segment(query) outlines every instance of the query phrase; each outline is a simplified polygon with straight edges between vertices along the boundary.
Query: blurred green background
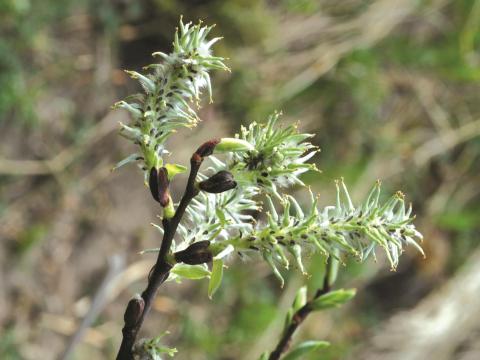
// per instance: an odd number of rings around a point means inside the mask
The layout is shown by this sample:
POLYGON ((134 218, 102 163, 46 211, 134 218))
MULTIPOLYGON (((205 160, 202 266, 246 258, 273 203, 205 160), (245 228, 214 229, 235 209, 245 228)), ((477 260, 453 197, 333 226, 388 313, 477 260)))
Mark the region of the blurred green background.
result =
MULTIPOLYGON (((416 333, 404 319, 415 319, 429 309, 445 309, 447 300, 460 306, 464 319, 459 317, 454 327, 439 326, 421 331, 429 345, 442 338, 444 359, 480 359, 480 308, 467 296, 457 291, 480 283, 480 274, 464 285, 457 278, 477 263, 480 223, 480 1, 361 0, 271 0, 139 0, 0 0, 0 359, 54 359, 62 357, 69 343, 73 343, 73 359, 113 359, 120 341, 123 311, 131 295, 142 290, 154 256, 138 255, 139 250, 159 246, 160 237, 148 224, 156 220, 157 210, 143 184, 139 170, 132 166, 110 173, 112 165, 130 152, 130 144, 116 135, 118 121, 127 121, 125 113, 110 110, 111 104, 136 90, 136 83, 128 79, 122 69, 138 69, 151 62, 152 51, 168 51, 180 13, 187 20, 203 19, 207 24, 217 23, 214 34, 224 36, 215 51, 228 59, 232 74, 213 73, 214 104, 204 103, 199 113, 204 122, 196 129, 182 131, 169 143, 174 156, 184 163, 195 146, 214 136, 235 133, 241 124, 263 120, 275 109, 284 111, 284 122, 299 121, 302 130, 317 133, 313 142, 323 150, 315 159, 322 174, 306 174, 305 181, 321 195, 321 205, 332 203, 333 180, 343 175, 358 202, 377 178, 383 179, 384 191, 404 190, 417 215, 416 225, 425 235, 426 261, 408 249, 396 273, 389 272, 383 257, 361 264, 351 261, 342 271, 338 286, 358 288, 358 295, 349 307, 312 315, 295 339, 329 339, 333 346, 310 359, 414 359, 404 352, 412 345, 430 359, 413 337, 416 333), (86 314, 93 309, 93 322, 78 340, 72 340, 86 314), (379 331, 387 336, 376 342, 379 331)), ((300 285, 321 286, 324 258, 311 258, 308 278, 292 272, 283 290, 262 262, 231 261, 223 286, 211 302, 206 295, 207 282, 170 284, 162 288, 144 330, 151 336, 170 330, 164 342, 179 349, 176 359, 256 359, 261 352, 274 348, 286 311, 300 285)))

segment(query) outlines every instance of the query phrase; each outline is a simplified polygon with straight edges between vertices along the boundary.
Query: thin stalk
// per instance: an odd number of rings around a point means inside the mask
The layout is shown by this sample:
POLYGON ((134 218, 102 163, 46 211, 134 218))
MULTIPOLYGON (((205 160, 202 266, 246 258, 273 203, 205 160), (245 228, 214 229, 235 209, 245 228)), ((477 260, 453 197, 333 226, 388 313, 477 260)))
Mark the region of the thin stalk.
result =
MULTIPOLYGON (((196 177, 205 156, 211 155, 211 151, 205 152, 205 143, 193 154, 190 161, 191 167, 189 176, 184 194, 172 218, 164 218, 162 222, 164 230, 164 234, 160 250, 155 264, 148 278, 148 283, 146 288, 138 299, 134 298, 129 302, 124 315, 124 319, 125 323, 122 332, 123 336, 121 345, 117 356, 117 360, 133 360, 133 347, 136 341, 137 336, 150 309, 158 288, 166 281, 173 266, 166 260, 170 250, 175 233, 189 203, 199 193, 196 184, 196 177)), ((214 143, 210 145, 214 147, 217 143, 214 143)))
POLYGON ((327 261, 326 269, 323 281, 323 287, 317 290, 313 298, 309 301, 294 314, 290 323, 283 333, 276 347, 270 354, 268 360, 279 360, 284 353, 289 349, 294 335, 296 331, 299 327, 313 310, 312 305, 313 301, 319 297, 323 295, 328 293, 331 289, 329 280, 331 268, 331 257, 327 261))

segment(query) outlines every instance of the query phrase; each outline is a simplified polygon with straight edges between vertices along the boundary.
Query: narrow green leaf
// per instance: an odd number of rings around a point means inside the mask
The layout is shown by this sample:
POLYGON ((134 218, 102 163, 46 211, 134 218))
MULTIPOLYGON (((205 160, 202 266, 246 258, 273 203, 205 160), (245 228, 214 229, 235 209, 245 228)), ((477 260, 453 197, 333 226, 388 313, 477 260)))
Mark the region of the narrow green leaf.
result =
POLYGON ((254 150, 254 146, 247 141, 241 139, 235 138, 222 138, 215 148, 215 153, 233 152, 244 151, 249 151, 254 150))
POLYGON ((140 155, 136 153, 130 155, 116 164, 111 170, 112 171, 113 171, 129 163, 137 161, 137 157, 138 159, 140 155))
POLYGON ((168 179, 172 181, 173 177, 179 174, 184 173, 187 169, 187 167, 177 164, 166 164, 165 166, 167 170, 168 174, 168 179))
POLYGON ((338 307, 342 305, 354 297, 356 293, 356 289, 340 289, 332 291, 328 293, 319 297, 312 302, 312 308, 315 310, 320 310, 330 308, 338 307))
POLYGON ((304 355, 310 354, 318 350, 328 347, 331 343, 324 341, 305 341, 298 345, 282 359, 284 360, 289 360, 302 359, 304 355))
POLYGON ((209 276, 211 272, 202 265, 176 264, 171 272, 179 277, 188 279, 195 280, 201 279, 209 276))
POLYGON ((216 291, 217 291, 221 283, 223 275, 223 261, 220 259, 214 259, 213 262, 211 276, 209 284, 208 293, 209 298, 211 299, 216 291))

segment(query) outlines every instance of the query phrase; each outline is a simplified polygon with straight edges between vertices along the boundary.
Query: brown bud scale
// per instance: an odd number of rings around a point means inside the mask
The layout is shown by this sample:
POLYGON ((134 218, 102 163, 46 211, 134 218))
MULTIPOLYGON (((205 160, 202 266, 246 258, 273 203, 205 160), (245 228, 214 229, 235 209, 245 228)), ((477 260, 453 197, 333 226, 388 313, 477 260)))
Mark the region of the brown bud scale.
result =
POLYGON ((220 139, 216 138, 211 140, 210 140, 201 145, 196 151, 195 153, 199 155, 201 158, 206 157, 212 154, 216 146, 220 141, 220 139))
POLYGON ((204 191, 210 193, 221 193, 228 190, 235 188, 237 184, 234 180, 233 176, 230 172, 226 171, 220 171, 206 180, 199 183, 199 188, 204 191))

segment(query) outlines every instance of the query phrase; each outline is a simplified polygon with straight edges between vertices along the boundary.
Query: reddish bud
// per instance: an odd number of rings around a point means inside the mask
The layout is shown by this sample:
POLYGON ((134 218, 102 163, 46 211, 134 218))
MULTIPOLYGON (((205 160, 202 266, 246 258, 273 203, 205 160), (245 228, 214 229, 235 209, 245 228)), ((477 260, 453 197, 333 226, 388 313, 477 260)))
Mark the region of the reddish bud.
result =
POLYGON ((159 201, 162 207, 166 207, 168 204, 170 200, 169 191, 169 186, 168 173, 167 168, 163 167, 158 170, 158 193, 159 201))
POLYGON ((196 154, 203 158, 208 156, 212 154, 216 146, 220 141, 221 140, 217 138, 208 141, 203 144, 196 150, 195 154, 196 154))

